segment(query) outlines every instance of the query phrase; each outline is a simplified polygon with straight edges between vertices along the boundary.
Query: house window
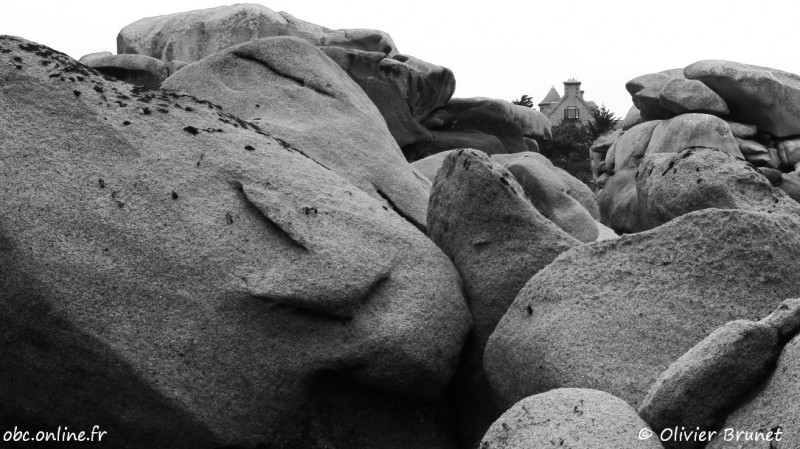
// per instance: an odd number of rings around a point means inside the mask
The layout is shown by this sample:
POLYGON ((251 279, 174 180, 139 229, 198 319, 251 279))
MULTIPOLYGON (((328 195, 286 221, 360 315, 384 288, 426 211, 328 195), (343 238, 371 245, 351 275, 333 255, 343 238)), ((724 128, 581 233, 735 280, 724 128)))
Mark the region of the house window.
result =
POLYGON ((568 120, 575 120, 579 119, 579 109, 576 107, 567 107, 564 111, 564 118, 568 120))

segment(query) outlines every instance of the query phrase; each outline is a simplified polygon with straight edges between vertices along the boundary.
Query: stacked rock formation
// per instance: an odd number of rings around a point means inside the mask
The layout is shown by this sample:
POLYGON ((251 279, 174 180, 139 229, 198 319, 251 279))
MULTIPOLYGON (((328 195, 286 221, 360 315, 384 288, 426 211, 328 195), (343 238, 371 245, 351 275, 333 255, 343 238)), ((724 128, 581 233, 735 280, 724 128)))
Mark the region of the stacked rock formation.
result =
POLYGON ((125 27, 117 37, 117 56, 104 51, 84 56, 80 61, 107 75, 153 89, 170 76, 185 66, 228 48, 254 40, 273 37, 294 37, 320 49, 355 81, 379 110, 394 139, 409 160, 416 160, 446 150, 469 147, 479 149, 489 154, 518 152, 538 149, 537 139, 551 139, 550 123, 540 112, 505 101, 482 98, 450 100, 455 90, 455 77, 449 69, 400 53, 391 37, 385 32, 368 29, 333 30, 301 20, 285 12, 275 12, 260 4, 238 4, 220 7, 142 19, 125 27))
MULTIPOLYGON (((190 447, 251 446, 268 442, 279 447, 313 447, 327 440, 348 447, 452 447, 440 399, 456 366, 470 320, 457 271, 443 253, 415 226, 414 206, 426 210, 426 199, 407 195, 424 187, 394 148, 372 148, 372 157, 391 168, 393 156, 400 161, 384 184, 368 182, 356 162, 359 149, 342 142, 335 149, 340 160, 328 167, 306 146, 296 148, 270 133, 279 131, 280 123, 270 123, 270 132, 206 100, 168 91, 149 91, 121 82, 115 82, 51 49, 16 38, 2 37, 0 41, 3 194, 0 239, 3 368, 0 381, 4 386, 0 422, 4 428, 104 428, 115 447, 190 447), (368 414, 375 426, 360 425, 361 413, 368 414)), ((352 80, 328 78, 329 102, 347 110, 362 92, 352 80)), ((259 42, 263 49, 295 44, 291 37, 259 42)), ((361 112, 376 124, 380 117, 375 108, 361 112)), ((371 131, 391 140, 384 125, 371 131)), ((317 96, 313 81, 302 87, 317 96)))
POLYGON ((625 84, 634 104, 625 119, 621 130, 595 142, 590 151, 592 167, 597 182, 602 222, 619 232, 636 232, 651 228, 654 222, 641 203, 641 192, 636 189, 636 173, 643 158, 659 153, 680 151, 688 147, 699 146, 714 148, 752 164, 765 172, 772 172, 770 180, 796 200, 800 200, 800 122, 800 76, 779 70, 720 60, 704 60, 685 67, 637 77, 625 84))
MULTIPOLYGON (((629 85, 636 105, 622 128, 592 145, 593 167, 601 181, 600 197, 536 151, 536 138, 548 138, 550 124, 533 110, 486 98, 451 99, 455 79, 448 70, 400 53, 389 35, 375 30, 330 30, 257 5, 237 5, 146 19, 126 27, 119 35, 120 54, 92 53, 78 62, 54 50, 19 38, 0 36, 0 309, 0 429, 103 429, 108 447, 448 449, 497 448, 696 448, 708 443, 663 437, 679 426, 718 434, 722 426, 763 433, 770 447, 798 447, 797 393, 800 299, 796 260, 800 259, 800 180, 796 180, 794 77, 770 69, 733 67, 752 78, 703 64, 634 79, 629 85), (619 238, 597 218, 622 231, 647 230, 619 238), (771 103, 748 89, 781 97, 771 103)), ((719 437, 707 447, 730 447, 719 437)))

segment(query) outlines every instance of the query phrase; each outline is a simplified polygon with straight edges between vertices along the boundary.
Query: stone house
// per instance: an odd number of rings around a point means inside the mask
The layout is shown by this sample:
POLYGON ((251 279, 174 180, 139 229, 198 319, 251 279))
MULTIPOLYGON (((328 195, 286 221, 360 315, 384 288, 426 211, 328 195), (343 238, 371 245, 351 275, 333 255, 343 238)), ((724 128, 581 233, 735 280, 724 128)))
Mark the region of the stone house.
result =
POLYGON ((538 105, 541 112, 547 116, 553 126, 560 124, 562 120, 579 120, 583 126, 587 125, 591 119, 591 111, 599 107, 592 101, 588 101, 584 99, 584 91, 580 88, 581 82, 575 79, 571 79, 564 82, 564 94, 562 98, 553 86, 544 98, 538 105))

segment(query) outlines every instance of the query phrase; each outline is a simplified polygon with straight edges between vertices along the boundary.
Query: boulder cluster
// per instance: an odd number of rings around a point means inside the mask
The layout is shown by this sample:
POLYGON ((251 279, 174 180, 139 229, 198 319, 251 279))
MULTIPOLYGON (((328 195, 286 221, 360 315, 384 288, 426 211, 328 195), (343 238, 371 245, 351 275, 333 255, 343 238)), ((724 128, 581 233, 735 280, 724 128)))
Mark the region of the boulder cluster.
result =
MULTIPOLYGON (((643 75, 629 81, 626 85, 634 103, 619 129, 597 140, 590 150, 591 166, 598 190, 602 222, 618 232, 637 232, 650 229, 664 221, 663 214, 676 214, 703 207, 703 203, 721 205, 719 195, 730 194, 732 189, 720 189, 718 185, 730 185, 737 177, 719 161, 707 161, 707 167, 698 167, 698 183, 704 184, 694 198, 678 197, 658 211, 649 210, 646 199, 661 182, 658 178, 641 184, 641 178, 653 172, 648 167, 663 160, 659 153, 675 153, 690 147, 706 147, 715 149, 748 163, 794 200, 800 200, 800 76, 780 70, 721 60, 702 60, 684 68, 643 75), (642 159, 653 159, 645 164, 642 159)), ((688 178, 674 183, 685 186, 688 178)))
POLYGON ((723 427, 764 434, 759 442, 712 439, 708 447, 791 448, 800 444, 797 380, 800 369, 800 299, 800 205, 786 191, 793 161, 790 94, 748 118, 743 94, 670 72, 631 81, 639 123, 600 140, 592 148, 600 195, 532 149, 550 133, 548 120, 531 109, 485 98, 451 99, 456 81, 450 70, 399 53, 389 34, 373 30, 331 30, 258 5, 244 4, 143 19, 121 30, 117 55, 96 52, 77 61, 55 50, 17 37, 0 36, 0 329, 0 431, 104 430, 106 448, 352 448, 375 449, 698 448, 709 442, 676 437, 679 428, 720 434, 723 427))
MULTIPOLYGON (((455 89, 455 77, 449 69, 400 53, 391 37, 385 32, 368 29, 333 30, 301 20, 285 12, 275 12, 259 4, 238 4, 143 19, 123 28, 117 38, 117 56, 106 51, 83 56, 79 61, 101 72, 129 82, 154 88, 185 66, 242 43, 269 37, 294 37, 317 48, 342 69, 366 94, 385 120, 391 135, 409 160, 415 160, 441 151, 467 147, 479 149, 489 154, 518 152, 539 148, 535 139, 551 139, 550 121, 540 112, 502 100, 475 98, 451 99, 455 89)), ((220 67, 239 58, 238 70, 244 65, 262 64, 261 71, 274 70, 278 76, 307 68, 295 65, 281 69, 280 58, 294 59, 291 54, 273 55, 277 60, 268 63, 240 48, 205 63, 220 67)), ((250 118, 260 117, 264 110, 252 111, 243 103, 237 111, 250 118)), ((172 79, 164 88, 183 88, 187 78, 172 79)), ((219 82, 196 87, 213 94, 219 86, 219 82)), ((239 91, 243 99, 254 92, 239 91)), ((191 72, 198 76, 201 69, 195 68, 191 72)))

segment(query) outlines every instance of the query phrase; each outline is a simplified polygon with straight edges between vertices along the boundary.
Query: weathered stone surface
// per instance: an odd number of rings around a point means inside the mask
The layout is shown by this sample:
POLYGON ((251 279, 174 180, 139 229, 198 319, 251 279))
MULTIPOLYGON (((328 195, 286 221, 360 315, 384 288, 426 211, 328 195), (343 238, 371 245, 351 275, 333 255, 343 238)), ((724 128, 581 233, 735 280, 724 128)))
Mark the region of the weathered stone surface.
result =
POLYGON ((477 97, 475 98, 454 98, 446 105, 436 110, 421 123, 429 129, 439 131, 459 131, 474 130, 497 137, 502 143, 505 149, 504 153, 516 153, 528 150, 522 137, 539 138, 547 140, 552 138, 551 127, 549 121, 542 113, 523 106, 515 105, 507 101, 477 97))
POLYGON ((732 134, 727 122, 715 116, 706 114, 689 113, 680 115, 671 119, 660 122, 653 132, 645 154, 660 153, 675 153, 692 146, 699 146, 716 148, 740 159, 744 159, 732 134))
POLYGON ((596 241, 600 241, 614 239, 619 238, 619 236, 611 229, 607 227, 598 221, 596 222, 598 229, 599 233, 598 237, 596 241))
POLYGON ((102 73, 125 82, 141 86, 150 89, 157 89, 162 82, 169 76, 169 70, 166 64, 159 60, 145 55, 108 55, 102 56, 96 54, 85 59, 82 63, 102 73))
POLYGON ((622 125, 622 130, 625 131, 637 125, 646 121, 642 116, 640 111, 634 104, 629 110, 623 120, 622 125))
POLYGON ((777 150, 770 151, 770 149, 758 141, 736 137, 736 141, 740 151, 745 159, 747 161, 754 165, 774 168, 778 168, 780 165, 780 159, 776 157, 773 158, 773 154, 777 157, 777 150))
MULTIPOLYGON (((716 430, 730 412, 748 392, 770 374, 774 363, 780 353, 777 330, 769 325, 745 320, 738 320, 727 323, 713 332, 673 363, 662 373, 651 387, 638 410, 641 417, 658 433, 665 429, 676 427, 709 432, 716 430)), ((663 443, 666 448, 704 448, 708 441, 677 441, 669 439, 663 443)))
POLYGON ((523 137, 523 140, 525 144, 528 149, 528 151, 537 153, 541 152, 537 141, 528 137, 523 137))
POLYGON ((506 168, 520 184, 529 200, 539 212, 567 233, 584 243, 594 241, 598 236, 598 231, 593 217, 580 203, 568 194, 568 187, 552 169, 530 158, 520 158, 508 164, 506 168))
POLYGON ((800 172, 800 138, 795 138, 791 139, 783 140, 777 144, 777 152, 782 163, 793 171, 800 172))
POLYGON ((663 370, 714 329, 730 320, 762 317, 774 310, 781 298, 798 297, 800 281, 794 272, 800 252, 800 222, 791 216, 743 211, 709 209, 685 215, 650 231, 574 248, 537 273, 523 288, 487 343, 484 365, 493 390, 506 406, 532 394, 563 387, 596 388, 618 396, 635 405, 640 403, 649 387, 663 370))
POLYGON ((616 172, 607 178, 598 192, 597 197, 600 214, 600 222, 607 226, 619 234, 637 232, 642 230, 641 218, 636 181, 637 169, 627 168, 616 172))
POLYGON ((417 170, 422 175, 432 182, 447 156, 457 150, 450 150, 437 153, 416 161, 411 164, 413 168, 417 170))
POLYGON ((604 161, 605 157, 613 143, 625 132, 619 127, 616 129, 598 137, 592 144, 589 150, 590 162, 593 176, 596 180, 600 174, 600 163, 604 161))
POLYGON ((632 408, 622 400, 607 393, 591 389, 563 388, 524 398, 504 413, 490 428, 480 444, 479 449, 543 449, 557 447, 580 449, 612 448, 621 449, 658 449, 662 448, 657 437, 641 440, 638 432, 649 427, 632 408))
POLYGON ((725 100, 730 110, 730 120, 753 124, 760 129, 778 137, 785 137, 800 134, 800 76, 780 70, 721 60, 703 60, 687 66, 684 70, 686 78, 699 80, 716 92, 725 100))
POLYGON ((800 337, 796 337, 785 346, 778 360, 775 371, 768 381, 734 412, 729 415, 722 427, 724 429, 733 429, 734 433, 726 440, 724 431, 706 447, 710 449, 788 449, 800 446, 800 389, 796 388, 800 380, 800 337), (740 440, 736 441, 736 432, 749 432, 749 439, 747 434, 740 434, 740 440), (754 441, 755 433, 760 433, 760 441, 754 441), (775 440, 777 435, 780 441, 775 440))
POLYGON ((744 139, 755 136, 758 130, 755 125, 737 122, 731 121, 727 121, 732 133, 736 137, 742 138, 744 139))
POLYGON ((296 36, 318 46, 335 46, 387 53, 390 57, 397 53, 395 46, 388 34, 374 30, 332 30, 300 20, 284 12, 275 12, 260 4, 245 3, 166 15, 142 19, 122 29, 117 38, 117 54, 143 54, 166 62, 177 59, 191 63, 229 47, 256 39, 280 36, 296 36))
POLYGON ((341 175, 372 196, 385 201, 418 226, 423 227, 427 210, 427 188, 416 177, 388 130, 384 120, 372 102, 349 76, 320 50, 298 38, 290 37, 276 37, 249 42, 224 50, 182 69, 162 84, 163 89, 179 91, 222 105, 227 111, 256 124, 265 131, 284 141, 287 146, 299 150, 341 175))
POLYGON ((640 165, 636 179, 643 229, 650 229, 689 212, 710 208, 725 209, 737 209, 768 213, 777 213, 795 215, 800 218, 800 206, 779 189, 772 186, 769 180, 750 164, 735 158, 719 150, 695 146, 675 154, 660 153, 647 156, 640 165))
POLYGON ((435 130, 431 130, 430 133, 433 137, 432 141, 410 146, 403 148, 403 152, 407 160, 412 161, 417 161, 442 152, 446 152, 457 149, 472 148, 491 155, 496 154, 505 154, 507 151, 502 142, 495 136, 476 130, 449 131, 435 130))
POLYGON ((430 114, 435 108, 445 105, 455 91, 455 78, 450 70, 412 57, 398 54, 389 59, 385 53, 364 51, 337 47, 322 47, 323 51, 345 70, 348 74, 367 94, 382 114, 399 146, 403 147, 420 142, 429 142, 433 136, 418 122, 430 114))
POLYGON ((641 113, 641 117, 645 120, 664 119, 669 119, 677 114, 661 105, 661 93, 667 84, 676 79, 680 79, 684 78, 681 68, 659 72, 643 75, 633 79, 627 82, 625 87, 631 95, 634 104, 641 113))
POLYGON ((620 138, 616 140, 612 146, 614 149, 607 152, 606 163, 607 167, 615 171, 633 168, 637 168, 641 160, 644 156, 646 152, 655 129, 662 121, 654 120, 643 123, 632 128, 625 132, 620 138))
POLYGON ((800 176, 796 173, 782 173, 782 181, 778 187, 785 192, 788 196, 799 203, 800 203, 800 176))
POLYGON ((557 255, 580 243, 539 213, 530 203, 522 189, 509 171, 483 153, 468 149, 451 152, 446 158, 434 181, 428 213, 429 236, 451 258, 462 278, 466 297, 474 320, 473 331, 468 340, 451 390, 458 413, 461 442, 470 445, 476 442, 499 413, 491 409, 482 367, 483 350, 487 339, 519 291, 532 275, 550 263, 557 255))
POLYGON ((445 255, 421 233, 382 204, 310 157, 205 101, 167 92, 145 92, 128 84, 108 81, 92 70, 48 48, 14 38, 0 37, 0 161, 4 192, 0 199, 0 322, 0 382, 3 386, 0 423, 35 429, 89 429, 98 424, 113 446, 199 448, 269 444, 281 447, 426 447, 448 440, 441 418, 418 402, 441 395, 454 371, 470 320, 457 273, 445 255), (358 409, 367 411, 377 428, 364 428, 358 409))
POLYGON ((437 107, 445 105, 455 90, 455 78, 450 70, 398 52, 390 36, 382 31, 364 29, 332 30, 299 20, 284 12, 277 13, 259 4, 238 4, 234 5, 143 19, 124 28, 118 36, 118 52, 149 55, 167 62, 175 60, 194 62, 227 48, 250 41, 268 37, 293 36, 320 47, 346 71, 364 90, 381 112, 398 144, 402 147, 420 142, 429 142, 433 137, 418 123, 437 107))
POLYGON ((611 146, 606 155, 604 171, 607 175, 598 178, 598 186, 597 197, 601 222, 619 233, 635 232, 641 230, 636 179, 637 168, 647 149, 654 130, 660 121, 655 120, 642 123, 624 132, 611 146))
POLYGON ((526 159, 531 159, 554 172, 564 184, 566 189, 565 192, 583 206, 593 218, 599 218, 599 209, 595 195, 587 185, 579 180, 563 169, 554 165, 547 157, 539 153, 529 152, 506 154, 498 154, 492 155, 493 159, 501 163, 504 167, 508 168, 508 165, 513 162, 526 159))
POLYGON ((677 114, 681 114, 691 112, 710 114, 720 116, 729 114, 729 110, 724 100, 712 90, 700 81, 677 78, 666 83, 660 93, 660 99, 659 103, 661 107, 677 114))
POLYGON ((106 51, 102 51, 100 52, 96 52, 87 54, 81 57, 78 61, 83 64, 86 64, 86 62, 92 59, 109 56, 113 56, 114 55, 110 52, 106 51))
POLYGON ((760 323, 773 327, 777 330, 779 338, 783 344, 797 334, 800 329, 800 299, 786 299, 773 313, 761 320, 760 323))

